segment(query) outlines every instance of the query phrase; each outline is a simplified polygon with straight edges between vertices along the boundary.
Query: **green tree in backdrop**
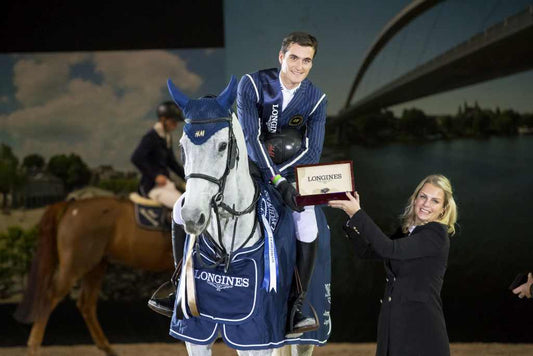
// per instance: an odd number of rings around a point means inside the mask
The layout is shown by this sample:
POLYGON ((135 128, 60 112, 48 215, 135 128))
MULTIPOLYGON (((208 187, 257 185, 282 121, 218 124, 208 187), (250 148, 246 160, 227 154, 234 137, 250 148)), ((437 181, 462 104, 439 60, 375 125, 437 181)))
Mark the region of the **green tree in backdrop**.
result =
POLYGON ((25 276, 30 267, 33 254, 36 245, 37 233, 37 228, 36 226, 28 230, 24 230, 19 227, 9 227, 6 233, 0 233, 0 298, 3 299, 9 297, 15 293, 19 293, 23 289, 25 276))
POLYGON ((47 167, 48 171, 62 180, 67 190, 68 191, 85 186, 90 181, 91 175, 90 169, 88 167, 83 161, 80 156, 71 153, 69 156, 63 154, 52 156, 49 161, 47 167))
POLYGON ((45 164, 45 160, 41 155, 37 154, 29 154, 23 159, 22 166, 26 171, 31 172, 40 171, 44 169, 45 164))
POLYGON ((3 196, 3 210, 7 209, 8 194, 13 192, 14 188, 23 183, 23 178, 18 169, 18 159, 13 153, 11 147, 5 144, 1 144, 0 149, 0 191, 3 196))

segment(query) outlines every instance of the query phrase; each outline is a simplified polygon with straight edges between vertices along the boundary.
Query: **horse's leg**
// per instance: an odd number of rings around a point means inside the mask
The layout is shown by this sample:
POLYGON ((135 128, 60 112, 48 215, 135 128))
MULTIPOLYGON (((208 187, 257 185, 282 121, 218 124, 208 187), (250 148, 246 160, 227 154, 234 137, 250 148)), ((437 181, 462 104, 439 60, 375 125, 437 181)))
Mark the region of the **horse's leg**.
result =
POLYGON ((28 351, 29 355, 35 355, 39 354, 39 349, 43 339, 46 326, 51 313, 57 305, 65 296, 70 290, 78 278, 67 271, 67 269, 60 267, 53 282, 49 294, 45 297, 47 300, 42 310, 35 319, 31 330, 27 345, 28 345, 28 351))
POLYGON ((264 350, 251 350, 247 351, 243 350, 237 350, 237 354, 240 356, 269 356, 273 354, 273 350, 271 349, 266 349, 264 350))
POLYGON ((292 345, 286 345, 282 347, 274 349, 272 353, 273 356, 291 356, 292 354, 292 350, 291 352, 292 345))
POLYGON ((311 356, 313 352, 314 348, 314 345, 309 345, 301 344, 299 345, 287 345, 283 347, 274 350, 272 354, 274 356, 311 356))
POLYGON ((84 276, 81 281, 81 285, 80 294, 78 299, 77 306, 84 319, 93 340, 98 348, 105 352, 109 356, 117 355, 112 349, 110 344, 103 331, 98 320, 96 311, 97 307, 97 301, 106 269, 107 265, 106 261, 101 261, 98 265, 84 276))
POLYGON ((296 355, 299 356, 311 356, 313 352, 314 349, 314 345, 310 345, 300 344, 301 345, 296 345, 296 355))
POLYGON ((212 353, 212 348, 213 344, 212 343, 208 345, 202 345, 194 344, 189 342, 185 342, 186 348, 189 356, 210 356, 212 353))

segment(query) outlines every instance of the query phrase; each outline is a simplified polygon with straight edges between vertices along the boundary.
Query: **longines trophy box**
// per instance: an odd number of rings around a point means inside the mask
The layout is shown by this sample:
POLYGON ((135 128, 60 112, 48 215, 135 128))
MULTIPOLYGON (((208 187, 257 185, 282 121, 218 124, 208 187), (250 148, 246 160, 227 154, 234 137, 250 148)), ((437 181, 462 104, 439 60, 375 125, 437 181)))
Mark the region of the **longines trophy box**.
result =
POLYGON ((336 161, 336 162, 321 164, 296 166, 295 171, 297 190, 299 194, 296 198, 296 202, 300 206, 324 204, 331 200, 347 200, 346 192, 354 192, 355 188, 353 169, 353 161, 336 161))

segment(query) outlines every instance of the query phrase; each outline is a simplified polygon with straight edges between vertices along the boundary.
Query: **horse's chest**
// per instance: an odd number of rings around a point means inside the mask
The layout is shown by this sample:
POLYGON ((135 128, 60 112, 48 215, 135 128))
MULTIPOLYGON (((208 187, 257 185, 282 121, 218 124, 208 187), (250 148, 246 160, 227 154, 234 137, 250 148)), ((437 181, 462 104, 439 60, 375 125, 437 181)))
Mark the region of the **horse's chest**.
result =
POLYGON ((234 253, 228 267, 225 262, 214 267, 218 256, 211 246, 203 238, 199 240, 200 248, 194 252, 194 277, 196 288, 198 308, 201 315, 208 318, 225 322, 241 322, 252 316, 256 310, 260 283, 259 279, 263 274, 262 251, 262 242, 251 248, 242 249, 234 253))

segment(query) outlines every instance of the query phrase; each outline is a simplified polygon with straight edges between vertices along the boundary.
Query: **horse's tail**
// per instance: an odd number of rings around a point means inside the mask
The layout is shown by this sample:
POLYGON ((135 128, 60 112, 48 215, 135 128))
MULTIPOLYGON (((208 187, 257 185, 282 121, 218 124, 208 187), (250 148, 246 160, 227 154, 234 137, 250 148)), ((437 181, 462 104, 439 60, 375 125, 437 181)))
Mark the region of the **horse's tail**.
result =
POLYGON ((22 301, 18 306, 14 314, 14 318, 21 323, 32 323, 40 312, 47 299, 48 290, 52 282, 58 259, 57 250, 57 230, 58 224, 68 204, 67 202, 59 202, 48 207, 45 211, 39 223, 39 234, 37 250, 34 255, 30 272, 28 278, 27 286, 22 301))

